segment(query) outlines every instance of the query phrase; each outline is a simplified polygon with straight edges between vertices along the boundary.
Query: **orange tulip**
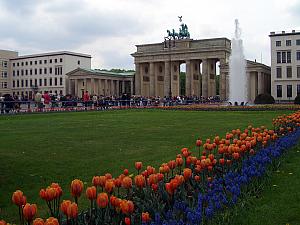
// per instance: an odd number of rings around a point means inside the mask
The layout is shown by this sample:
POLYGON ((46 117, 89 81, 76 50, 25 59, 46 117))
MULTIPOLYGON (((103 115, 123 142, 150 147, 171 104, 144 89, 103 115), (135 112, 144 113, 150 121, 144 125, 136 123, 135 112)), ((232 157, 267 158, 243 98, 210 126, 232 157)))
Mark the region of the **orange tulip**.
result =
POLYGON ((143 188, 145 185, 145 177, 142 175, 137 175, 135 178, 135 183, 138 188, 143 188))
POLYGON ((134 210, 134 205, 132 201, 126 200, 122 200, 120 204, 120 207, 123 214, 127 214, 127 215, 131 214, 134 210))
POLYGON ((176 162, 179 167, 183 165, 183 159, 181 158, 176 158, 176 162))
POLYGON ((23 215, 26 221, 31 222, 37 211, 37 207, 36 204, 31 204, 27 203, 23 208, 23 215))
POLYGON ((106 181, 105 185, 105 189, 107 193, 111 193, 113 190, 115 186, 114 181, 111 179, 110 179, 106 181))
POLYGON ((12 200, 14 204, 20 207, 26 204, 26 197, 24 196, 22 191, 18 190, 14 192, 12 196, 12 200))
POLYGON ((103 193, 105 192, 98 194, 97 199, 97 203, 100 208, 104 208, 107 207, 108 203, 108 197, 107 193, 103 193))
POLYGON ((200 179, 200 176, 197 175, 194 177, 195 181, 200 181, 201 177, 200 179))
POLYGON ((58 183, 52 183, 50 187, 55 189, 56 191, 56 195, 57 197, 61 197, 62 193, 62 189, 58 183))
POLYGON ((184 179, 187 180, 192 176, 192 172, 191 169, 187 168, 185 168, 183 172, 184 179))
POLYGON ((172 160, 168 162, 168 166, 171 170, 175 169, 176 165, 176 161, 174 160, 172 160))
POLYGON ((78 214, 78 207, 76 203, 71 203, 68 207, 67 212, 67 216, 70 218, 77 218, 78 214))
POLYGON ((106 176, 100 176, 99 178, 99 182, 101 183, 99 183, 102 188, 104 188, 105 184, 107 179, 106 176))
POLYGON ((33 225, 44 225, 44 220, 40 218, 36 218, 33 222, 33 225))
POLYGON ((59 223, 57 219, 53 217, 49 217, 46 221, 44 225, 59 225, 59 223))
POLYGON ((71 201, 69 200, 63 200, 63 201, 60 206, 62 212, 66 215, 67 215, 69 206, 71 205, 71 201))
POLYGON ((107 180, 112 179, 112 175, 110 173, 106 173, 105 175, 106 179, 109 179, 107 180))
POLYGON ((144 222, 148 223, 150 220, 150 216, 148 212, 144 212, 146 213, 142 213, 142 222, 144 222))
POLYGON ((84 186, 82 181, 78 179, 76 179, 72 181, 71 186, 71 190, 72 196, 76 197, 80 197, 81 193, 82 193, 83 187, 84 186))
POLYGON ((98 176, 94 176, 92 180, 92 182, 95 187, 100 186, 100 177, 98 176))
POLYGON ((122 181, 122 186, 127 189, 131 188, 132 186, 132 179, 131 178, 127 176, 128 177, 124 177, 122 181))
POLYGON ((96 199, 97 195, 96 197, 96 187, 94 186, 90 187, 89 186, 86 190, 86 195, 89 200, 93 200, 96 199))

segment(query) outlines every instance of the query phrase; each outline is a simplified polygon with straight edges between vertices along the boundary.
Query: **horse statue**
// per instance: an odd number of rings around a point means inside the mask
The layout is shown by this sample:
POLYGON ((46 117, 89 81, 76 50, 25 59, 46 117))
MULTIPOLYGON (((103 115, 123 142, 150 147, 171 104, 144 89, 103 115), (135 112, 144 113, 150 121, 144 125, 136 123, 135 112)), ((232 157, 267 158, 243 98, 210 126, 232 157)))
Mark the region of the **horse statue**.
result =
POLYGON ((181 28, 179 28, 179 39, 190 38, 190 34, 189 34, 187 25, 183 23, 181 24, 181 28))

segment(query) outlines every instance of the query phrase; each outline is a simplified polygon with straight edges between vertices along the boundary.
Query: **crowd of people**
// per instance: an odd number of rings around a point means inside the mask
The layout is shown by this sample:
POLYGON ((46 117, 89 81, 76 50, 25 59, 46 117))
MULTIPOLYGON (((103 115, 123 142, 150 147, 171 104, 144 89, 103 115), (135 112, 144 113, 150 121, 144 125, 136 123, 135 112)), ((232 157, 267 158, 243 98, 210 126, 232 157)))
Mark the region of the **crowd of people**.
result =
POLYGON ((107 96, 91 94, 87 91, 83 94, 82 98, 77 96, 67 95, 57 95, 49 94, 47 91, 43 94, 37 92, 30 101, 27 97, 21 96, 12 96, 8 94, 0 97, 0 113, 16 113, 25 110, 38 109, 40 112, 46 109, 63 108, 70 108, 79 107, 83 108, 87 110, 92 108, 102 110, 117 106, 136 107, 161 106, 167 106, 180 105, 208 103, 216 103, 220 101, 218 96, 206 98, 194 96, 186 96, 164 97, 154 96, 150 97, 140 96, 131 96, 127 94, 123 94, 120 96, 107 96))

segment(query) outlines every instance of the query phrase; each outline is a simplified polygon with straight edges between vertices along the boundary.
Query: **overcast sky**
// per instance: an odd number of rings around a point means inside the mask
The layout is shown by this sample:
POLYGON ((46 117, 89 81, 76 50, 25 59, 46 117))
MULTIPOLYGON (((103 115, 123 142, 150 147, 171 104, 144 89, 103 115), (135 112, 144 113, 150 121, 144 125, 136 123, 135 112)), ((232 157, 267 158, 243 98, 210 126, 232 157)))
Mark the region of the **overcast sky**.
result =
POLYGON ((300 30, 300 0, 204 0, 188 0, 182 1, 174 0, 50 0, 0 0, 0 49, 17 50, 20 55, 63 50, 92 54, 92 68, 123 68, 130 69, 134 68, 133 59, 130 54, 136 51, 135 44, 162 42, 167 29, 178 29, 180 24, 177 16, 183 16, 183 22, 188 25, 191 38, 196 39, 223 37, 232 38, 234 31, 234 19, 238 19, 240 23, 246 58, 252 60, 256 59, 260 62, 262 54, 262 62, 270 65, 270 52, 269 35, 270 31, 289 31, 293 29, 300 30))

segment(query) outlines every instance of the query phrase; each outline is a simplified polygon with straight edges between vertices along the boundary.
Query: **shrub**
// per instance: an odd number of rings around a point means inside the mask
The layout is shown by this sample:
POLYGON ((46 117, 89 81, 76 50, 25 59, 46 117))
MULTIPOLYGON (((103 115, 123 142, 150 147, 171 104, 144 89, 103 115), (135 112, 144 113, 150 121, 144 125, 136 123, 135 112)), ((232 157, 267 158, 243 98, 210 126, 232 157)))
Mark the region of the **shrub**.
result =
POLYGON ((294 101, 294 104, 300 104, 300 95, 297 95, 294 101))
POLYGON ((257 96, 256 97, 254 101, 255 104, 274 104, 275 102, 274 97, 269 94, 260 94, 257 96))

